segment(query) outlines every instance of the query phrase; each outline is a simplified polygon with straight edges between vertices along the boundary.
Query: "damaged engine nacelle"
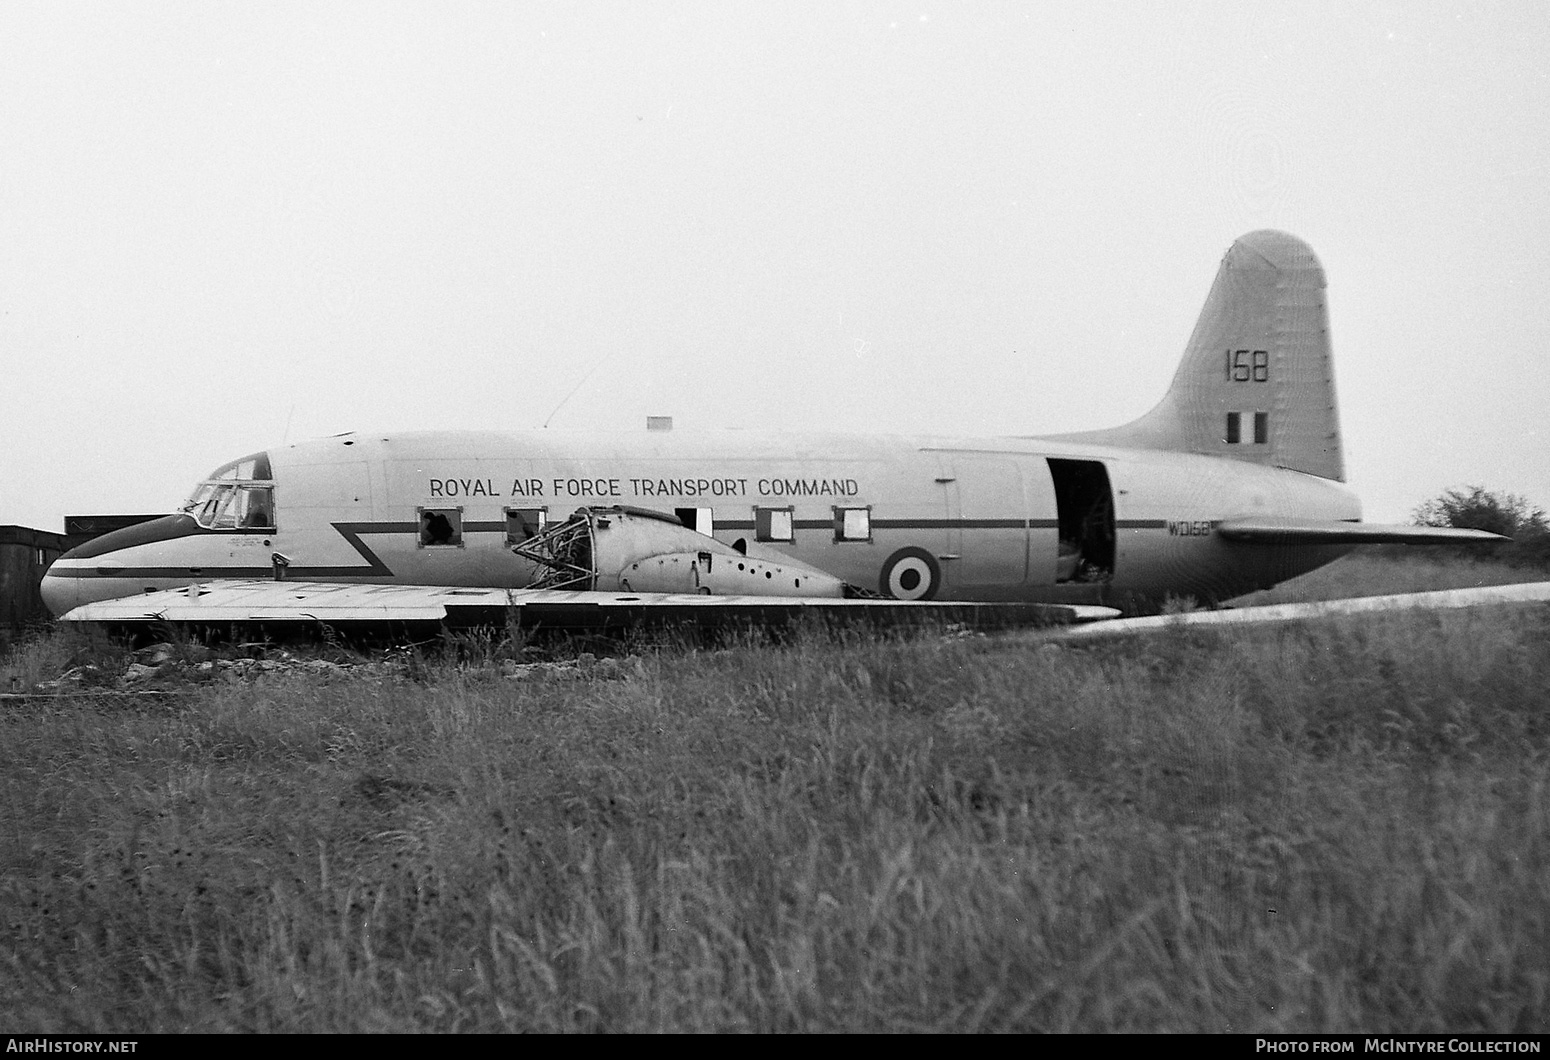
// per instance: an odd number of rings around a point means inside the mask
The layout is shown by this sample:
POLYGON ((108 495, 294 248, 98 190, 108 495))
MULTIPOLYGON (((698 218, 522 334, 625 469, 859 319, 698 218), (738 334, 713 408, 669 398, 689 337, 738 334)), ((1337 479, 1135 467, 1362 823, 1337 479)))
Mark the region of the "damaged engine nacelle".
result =
POLYGON ((839 579, 761 546, 740 550, 685 527, 677 518, 650 510, 620 507, 578 509, 568 520, 512 547, 513 552, 538 564, 541 569, 531 588, 723 595, 839 598, 845 595, 845 586, 839 579))

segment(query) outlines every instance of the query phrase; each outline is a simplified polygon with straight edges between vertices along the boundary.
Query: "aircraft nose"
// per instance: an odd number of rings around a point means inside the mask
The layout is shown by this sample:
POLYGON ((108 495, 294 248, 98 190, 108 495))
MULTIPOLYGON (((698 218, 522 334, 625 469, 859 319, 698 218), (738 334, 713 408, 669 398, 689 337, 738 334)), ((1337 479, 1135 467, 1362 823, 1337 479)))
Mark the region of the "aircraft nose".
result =
POLYGON ((60 617, 80 604, 79 579, 61 577, 53 573, 52 568, 45 574, 40 586, 40 594, 46 607, 53 616, 60 617))

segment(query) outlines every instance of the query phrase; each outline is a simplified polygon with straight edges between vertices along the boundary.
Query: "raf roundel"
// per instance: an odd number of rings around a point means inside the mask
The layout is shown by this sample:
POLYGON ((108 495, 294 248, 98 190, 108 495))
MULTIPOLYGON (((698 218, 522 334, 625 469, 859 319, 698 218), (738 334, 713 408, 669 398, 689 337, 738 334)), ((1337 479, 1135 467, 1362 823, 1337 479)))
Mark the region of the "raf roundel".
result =
POLYGON ((941 586, 941 571, 936 557, 924 549, 912 546, 899 549, 889 556, 882 567, 879 584, 880 591, 884 596, 907 601, 933 599, 941 586))

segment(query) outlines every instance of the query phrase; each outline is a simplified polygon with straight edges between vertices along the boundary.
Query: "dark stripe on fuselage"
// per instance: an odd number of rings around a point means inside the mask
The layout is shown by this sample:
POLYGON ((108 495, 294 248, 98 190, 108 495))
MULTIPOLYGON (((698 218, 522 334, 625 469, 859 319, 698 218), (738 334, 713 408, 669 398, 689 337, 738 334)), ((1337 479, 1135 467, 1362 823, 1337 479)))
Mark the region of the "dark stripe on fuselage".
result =
MULTIPOLYGON (((297 580, 308 580, 334 578, 392 578, 393 572, 361 538, 361 534, 418 533, 418 525, 413 522, 336 522, 331 525, 365 561, 367 565, 315 566, 293 566, 286 569, 286 577, 297 580)), ((273 574, 273 566, 206 566, 94 568, 61 567, 57 562, 48 572, 50 576, 65 578, 105 578, 139 580, 151 579, 228 578, 262 578, 273 574)), ((185 533, 172 533, 147 538, 118 546, 124 548, 192 535, 185 533)), ((72 551, 61 559, 95 558, 99 553, 84 557, 72 551)), ((227 531, 208 531, 195 525, 195 534, 222 533, 227 531)), ((491 529, 504 529, 503 523, 483 524, 491 529)), ((103 538, 126 532, 116 531, 103 538)), ((189 518, 174 516, 168 519, 189 518)))
MULTIPOLYGON (((272 566, 254 567, 240 567, 213 565, 202 567, 181 567, 61 568, 56 564, 47 571, 46 577, 65 579, 99 579, 132 580, 173 579, 186 582, 215 579, 263 578, 272 576, 272 566)), ((363 568, 353 567, 348 569, 356 572, 363 568)))
MULTIPOLYGON (((871 522, 872 529, 1015 529, 1034 528, 1039 529, 1058 528, 1058 520, 1017 518, 1009 519, 973 519, 969 518, 945 519, 901 519, 873 518, 871 522)), ((821 525, 833 526, 832 522, 821 525)))
MULTIPOLYGON (((925 529, 1058 529, 1058 521, 1051 519, 897 519, 873 518, 870 524, 874 530, 925 529)), ((794 520, 793 525, 795 530, 833 530, 835 523, 832 518, 819 520, 794 520)), ((750 520, 718 520, 714 522, 716 530, 754 530, 756 524, 750 520)))
POLYGON ((294 578, 365 577, 392 577, 392 571, 360 538, 360 534, 395 533, 419 533, 419 525, 413 522, 376 523, 364 522, 337 522, 331 524, 368 563, 368 568, 363 570, 358 567, 305 567, 288 570, 287 575, 294 578))
MULTIPOLYGON (((420 531, 417 522, 336 522, 331 525, 367 563, 365 565, 293 566, 287 569, 286 577, 297 580, 392 578, 393 571, 362 539, 362 535, 395 534, 415 535, 420 531)), ((274 533, 270 531, 207 530, 181 513, 104 535, 61 557, 73 559, 93 558, 123 548, 194 535, 237 533, 274 533), (119 535, 127 535, 113 548, 87 552, 81 550, 119 535), (147 532, 140 535, 131 534, 139 529, 147 532), (148 532, 159 526, 160 532, 148 532)), ((252 566, 81 568, 61 568, 57 563, 49 572, 52 576, 68 578, 112 578, 119 579, 260 578, 272 575, 272 566, 252 566)), ((871 522, 873 530, 907 530, 1058 529, 1057 519, 880 519, 871 522)), ((504 533, 507 527, 503 521, 470 521, 463 524, 463 533, 504 533)), ((1116 520, 1116 529, 1166 529, 1168 522, 1160 520, 1116 520)), ((717 524, 718 531, 751 531, 756 527, 752 520, 725 520, 717 524)), ((795 520, 796 530, 833 530, 833 520, 795 520)))
POLYGON ((76 560, 93 558, 130 547, 210 533, 185 512, 165 516, 108 532, 90 540, 65 553, 61 558, 76 560))

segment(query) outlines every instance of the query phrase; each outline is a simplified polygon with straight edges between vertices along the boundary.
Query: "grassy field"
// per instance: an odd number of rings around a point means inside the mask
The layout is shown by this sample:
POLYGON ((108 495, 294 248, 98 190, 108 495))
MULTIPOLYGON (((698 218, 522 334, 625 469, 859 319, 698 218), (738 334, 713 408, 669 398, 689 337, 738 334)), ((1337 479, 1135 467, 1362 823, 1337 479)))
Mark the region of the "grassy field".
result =
MULTIPOLYGON (((917 1030, 1546 1031, 1550 1007, 1550 609, 1390 617, 1079 646, 924 633, 883 640, 814 630, 786 644, 744 643, 713 651, 637 645, 601 660, 560 650, 535 667, 517 645, 463 644, 461 651, 370 659, 317 649, 341 668, 282 658, 222 667, 191 645, 135 685, 169 695, 14 701, 0 708, 0 1004, 10 1031, 327 1030, 917 1030)), ((114 684, 129 660, 112 645, 55 633, 0 658, 0 688, 30 686, 87 663, 84 683, 114 684)), ((1349 561, 1341 584, 1438 578, 1393 560, 1349 561)))

